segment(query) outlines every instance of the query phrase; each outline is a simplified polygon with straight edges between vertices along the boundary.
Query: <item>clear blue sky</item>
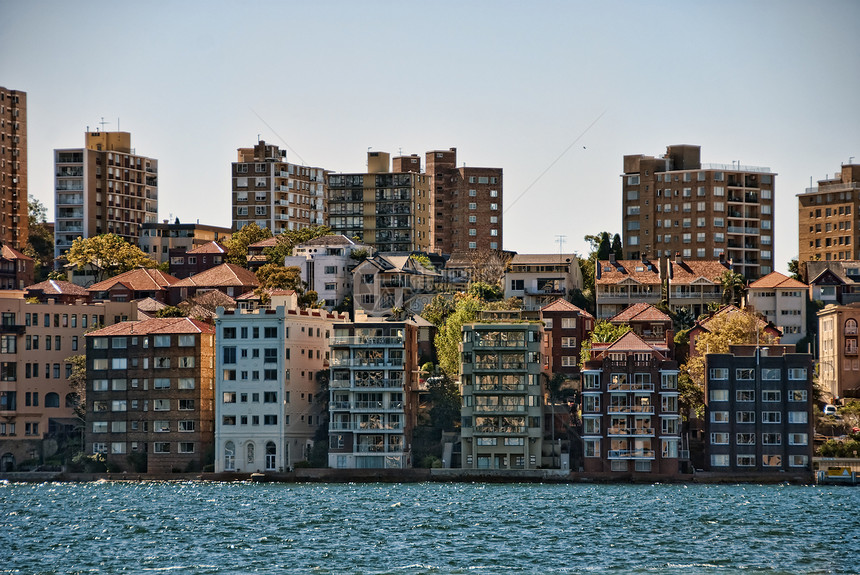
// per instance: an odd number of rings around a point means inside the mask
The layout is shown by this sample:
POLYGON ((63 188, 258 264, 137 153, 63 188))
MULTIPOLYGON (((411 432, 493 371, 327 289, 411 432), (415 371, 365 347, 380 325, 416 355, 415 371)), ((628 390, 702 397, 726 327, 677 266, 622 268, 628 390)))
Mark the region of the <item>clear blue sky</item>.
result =
POLYGON ((556 235, 567 235, 566 250, 586 251, 583 236, 601 231, 621 232, 621 157, 626 154, 661 155, 668 144, 700 144, 703 162, 767 166, 777 173, 776 268, 797 255, 797 194, 860 154, 860 33, 860 2, 735 1, 477 2, 322 2, 152 1, 148 2, 0 0, 0 85, 28 92, 29 190, 53 211, 52 149, 83 146, 84 132, 106 119, 105 129, 130 131, 136 152, 159 159, 159 216, 226 226, 230 223, 230 166, 239 147, 251 146, 259 137, 289 149, 288 160, 338 171, 363 171, 367 148, 406 154, 456 146, 460 163, 503 168, 505 201, 504 247, 522 252, 557 252, 556 235))

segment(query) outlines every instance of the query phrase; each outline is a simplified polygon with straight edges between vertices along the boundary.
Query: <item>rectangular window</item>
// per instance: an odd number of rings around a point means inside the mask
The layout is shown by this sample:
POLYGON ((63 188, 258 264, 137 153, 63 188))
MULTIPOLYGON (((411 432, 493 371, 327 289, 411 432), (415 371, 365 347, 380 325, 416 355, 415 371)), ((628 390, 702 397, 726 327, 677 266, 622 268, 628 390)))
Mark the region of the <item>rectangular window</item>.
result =
POLYGON ((754 380, 754 369, 750 368, 737 368, 736 371, 736 376, 735 376, 737 380, 754 380))
POLYGON ((728 368, 710 368, 710 378, 713 380, 728 380, 728 368))
POLYGON ((736 390, 736 401, 741 402, 750 402, 755 401, 755 390, 736 390))
POLYGON ((709 398, 711 402, 718 401, 728 401, 729 397, 729 393, 727 389, 710 389, 709 392, 709 398))
POLYGON ((777 411, 762 411, 762 423, 776 424, 781 423, 781 412, 777 411))
POLYGON ((806 368, 791 368, 787 371, 789 371, 789 375, 788 380, 807 380, 807 372, 806 368))
POLYGON ((808 423, 808 413, 804 411, 791 411, 788 413, 789 423, 796 424, 804 424, 808 423))
POLYGON ((153 347, 171 347, 171 335, 155 335, 153 339, 153 347))
POLYGON ((807 390, 790 390, 788 393, 790 402, 807 402, 807 390))
POLYGON ((729 467, 729 454, 711 454, 711 467, 729 467))
POLYGON ((165 454, 170 452, 170 442, 155 442, 153 445, 153 449, 154 453, 165 454))
POLYGON ((729 415, 728 411, 711 411, 711 423, 728 423, 729 419, 729 415))
POLYGON ((155 399, 153 403, 154 403, 154 408, 153 406, 154 411, 170 411, 170 399, 155 399))
POLYGON ((755 445, 755 433, 736 433, 736 443, 739 445, 755 445))
POLYGON ((736 423, 755 423, 755 412, 751 411, 736 411, 736 423))
POLYGON ((711 444, 716 445, 725 445, 729 443, 729 434, 724 432, 717 433, 711 433, 711 444))
POLYGON ((780 390, 762 390, 762 402, 781 402, 781 394, 780 390))

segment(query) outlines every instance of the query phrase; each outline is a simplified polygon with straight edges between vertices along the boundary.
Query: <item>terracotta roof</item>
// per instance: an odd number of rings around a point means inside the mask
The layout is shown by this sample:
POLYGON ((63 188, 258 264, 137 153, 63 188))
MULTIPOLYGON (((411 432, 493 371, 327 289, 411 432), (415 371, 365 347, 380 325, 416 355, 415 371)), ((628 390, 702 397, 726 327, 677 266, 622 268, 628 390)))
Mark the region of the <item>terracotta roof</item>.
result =
POLYGON ((138 311, 149 312, 155 312, 168 306, 166 304, 158 301, 150 297, 138 300, 137 305, 138 311))
POLYGON ((30 261, 34 259, 30 257, 17 250, 14 249, 4 244, 0 250, 0 256, 5 259, 18 259, 30 261))
POLYGON ((179 308, 183 308, 183 304, 192 305, 197 305, 209 307, 213 309, 218 306, 222 306, 226 308, 231 308, 236 306, 236 300, 232 297, 218 290, 209 290, 196 294, 194 296, 187 299, 179 304, 179 308))
POLYGON ((719 260, 710 260, 686 261, 680 262, 670 262, 670 284, 675 285, 683 285, 692 283, 696 280, 701 278, 715 283, 719 283, 720 277, 726 271, 730 269, 729 264, 720 262, 719 260))
POLYGON ((115 324, 86 334, 86 337, 158 334, 215 333, 214 326, 198 320, 187 318, 156 318, 139 321, 128 321, 115 324))
POLYGON ((640 260, 617 260, 614 264, 607 260, 600 260, 598 263, 600 277, 595 280, 596 284, 613 285, 629 278, 641 284, 661 284, 658 265, 653 262, 644 263, 640 260))
POLYGON ((61 280, 49 280, 26 287, 24 291, 33 291, 40 290, 47 295, 72 295, 89 296, 89 292, 87 289, 70 282, 61 280))
POLYGON ((650 304, 640 302, 632 305, 608 320, 612 323, 621 322, 625 323, 635 321, 649 321, 653 322, 658 321, 671 323, 672 321, 670 317, 658 309, 654 306, 650 304))
POLYGON ((656 351, 654 347, 645 341, 633 331, 629 331, 617 340, 602 350, 603 353, 610 352, 651 352, 656 351))
POLYGON ((584 317, 594 318, 591 314, 575 305, 562 298, 558 298, 540 309, 541 312, 564 312, 573 311, 577 312, 584 317))
POLYGON ((176 277, 156 269, 137 268, 92 285, 87 289, 91 292, 96 291, 105 291, 120 283, 126 286, 133 291, 151 291, 164 289, 174 284, 179 281, 176 277))
POLYGON ((779 272, 775 271, 748 285, 750 289, 762 288, 766 289, 771 288, 784 288, 788 289, 792 288, 799 289, 808 289, 808 285, 787 276, 779 272))
POLYGON ((255 287, 260 284, 254 273, 240 266, 228 263, 225 263, 218 266, 211 268, 193 276, 178 281, 170 287, 225 287, 232 286, 255 287))
POLYGON ((211 241, 187 252, 187 254, 227 254, 227 249, 216 241, 211 241))
POLYGON ((274 236, 251 244, 247 248, 261 248, 272 247, 278 244, 278 236, 274 236))

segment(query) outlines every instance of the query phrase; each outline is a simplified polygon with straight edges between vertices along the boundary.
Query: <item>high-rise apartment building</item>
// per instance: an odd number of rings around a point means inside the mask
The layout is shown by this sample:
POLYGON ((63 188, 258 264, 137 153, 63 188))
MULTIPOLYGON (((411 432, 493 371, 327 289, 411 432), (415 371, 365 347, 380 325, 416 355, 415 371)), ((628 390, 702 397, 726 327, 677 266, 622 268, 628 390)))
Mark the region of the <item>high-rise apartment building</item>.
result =
POLYGON ((140 237, 143 224, 158 221, 158 160, 140 155, 131 147, 131 137, 129 132, 86 132, 84 148, 54 150, 55 178, 55 258, 59 257, 66 252, 77 237, 87 238, 105 233, 115 233, 136 246, 140 237))
POLYGON ((27 244, 28 224, 27 148, 27 100, 25 92, 0 87, 0 207, 0 243, 19 250, 27 244))
POLYGON ((268 228, 275 234, 325 223, 325 171, 321 168, 314 168, 286 162, 286 151, 260 140, 253 148, 238 148, 238 161, 232 164, 232 229, 236 231, 253 222, 262 228, 268 228))
POLYGON ((756 279, 773 271, 774 205, 774 174, 769 168, 730 164, 701 164, 700 147, 692 145, 669 145, 665 156, 624 155, 623 192, 623 241, 625 258, 632 259, 680 254, 685 259, 716 259, 722 254, 732 261, 733 269, 749 279, 756 279))
POLYGON ((836 173, 833 178, 820 180, 817 187, 807 188, 804 193, 798 195, 799 249, 799 262, 805 262, 818 259, 826 261, 835 260, 860 260, 860 236, 856 223, 857 214, 860 213, 860 164, 842 165, 840 172, 836 173))
POLYGON ((445 151, 438 150, 426 152, 426 172, 430 180, 430 210, 432 223, 430 231, 430 245, 434 252, 448 254, 481 250, 502 250, 502 202, 503 180, 501 168, 457 167, 456 147, 445 151))
POLYGON ((417 155, 395 157, 390 169, 390 155, 385 152, 368 152, 367 173, 328 174, 328 222, 334 233, 347 236, 383 252, 430 251, 430 221, 431 217, 429 177, 421 172, 420 159, 417 155))

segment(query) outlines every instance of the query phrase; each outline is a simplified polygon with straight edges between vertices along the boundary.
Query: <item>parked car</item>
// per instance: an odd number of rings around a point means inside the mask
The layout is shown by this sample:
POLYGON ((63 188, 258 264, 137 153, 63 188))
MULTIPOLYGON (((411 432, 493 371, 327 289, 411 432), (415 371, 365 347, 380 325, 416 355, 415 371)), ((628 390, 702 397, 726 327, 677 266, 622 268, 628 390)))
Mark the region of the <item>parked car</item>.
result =
POLYGON ((829 404, 828 404, 824 406, 824 410, 823 411, 824 415, 835 415, 837 414, 837 410, 836 406, 829 404))

